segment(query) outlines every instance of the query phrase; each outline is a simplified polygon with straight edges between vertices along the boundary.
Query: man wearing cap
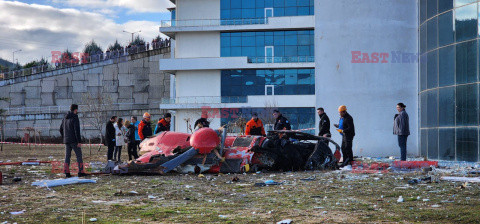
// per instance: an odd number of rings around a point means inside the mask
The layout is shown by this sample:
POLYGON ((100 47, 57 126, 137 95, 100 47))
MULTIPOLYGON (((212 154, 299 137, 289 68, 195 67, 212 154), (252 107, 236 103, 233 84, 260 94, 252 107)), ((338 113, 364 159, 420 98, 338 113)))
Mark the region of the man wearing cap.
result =
POLYGON ((166 131, 170 131, 171 114, 170 113, 166 113, 164 116, 164 118, 160 119, 158 122, 154 132, 156 134, 160 132, 166 131))
POLYGON ((153 135, 153 132, 150 121, 151 115, 147 112, 143 114, 143 119, 140 123, 138 129, 138 133, 141 140, 143 141, 145 138, 153 135))
POLYGON ((274 111, 273 115, 276 121, 274 125, 274 130, 291 130, 291 126, 287 118, 284 117, 279 111, 280 110, 274 110, 274 111))
POLYGON ((245 135, 257 135, 266 136, 266 135, 262 121, 258 118, 258 114, 257 113, 253 113, 252 115, 252 119, 251 120, 247 122, 246 127, 245 135))
POLYGON ((346 169, 351 169, 351 165, 353 161, 353 148, 352 150, 353 139, 355 135, 355 131, 353 118, 351 116, 347 111, 346 105, 341 105, 338 109, 340 116, 340 123, 334 125, 342 136, 342 144, 341 146, 343 158, 343 162, 340 167, 346 167, 346 169))

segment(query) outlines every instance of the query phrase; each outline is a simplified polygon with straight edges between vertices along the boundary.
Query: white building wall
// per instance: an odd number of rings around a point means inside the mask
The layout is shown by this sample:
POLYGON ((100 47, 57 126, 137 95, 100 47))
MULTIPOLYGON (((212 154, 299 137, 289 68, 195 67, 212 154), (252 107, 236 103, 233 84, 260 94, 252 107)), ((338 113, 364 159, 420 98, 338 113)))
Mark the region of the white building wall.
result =
POLYGON ((186 20, 207 19, 220 19, 220 0, 207 0, 209 1, 201 0, 176 0, 176 20, 186 20))
POLYGON ((220 70, 202 70, 200 71, 178 71, 176 74, 176 97, 192 97, 199 96, 197 97, 210 96, 221 96, 221 75, 220 70))
MULTIPOLYGON (((375 156, 399 155, 400 151, 397 142, 397 137, 393 135, 393 121, 397 103, 402 102, 406 104, 410 119, 410 127, 411 135, 408 140, 408 155, 418 155, 418 116, 417 77, 418 71, 416 62, 393 63, 392 51, 400 51, 414 54, 418 53, 417 30, 417 0, 315 0, 316 26, 315 35, 316 77, 316 106, 325 108, 330 117, 332 125, 339 120, 337 109, 339 105, 346 105, 355 122, 356 134, 353 145, 354 155, 375 156), (367 53, 389 53, 388 63, 352 63, 352 51, 359 51, 367 53)), ((342 139, 332 126, 333 139, 339 143, 342 139)))
POLYGON ((220 32, 191 32, 187 33, 178 33, 176 34, 175 58, 183 58, 216 57, 220 57, 220 32))

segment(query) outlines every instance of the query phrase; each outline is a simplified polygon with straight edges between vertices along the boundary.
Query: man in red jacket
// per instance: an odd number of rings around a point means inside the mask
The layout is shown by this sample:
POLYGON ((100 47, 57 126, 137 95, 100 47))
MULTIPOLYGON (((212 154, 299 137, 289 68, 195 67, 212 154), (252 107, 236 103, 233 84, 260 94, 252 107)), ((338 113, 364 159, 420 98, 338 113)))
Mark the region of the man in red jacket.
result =
POLYGON ((141 140, 143 141, 145 138, 153 135, 153 132, 150 121, 151 116, 147 111, 143 116, 144 119, 141 121, 138 127, 138 133, 141 140))

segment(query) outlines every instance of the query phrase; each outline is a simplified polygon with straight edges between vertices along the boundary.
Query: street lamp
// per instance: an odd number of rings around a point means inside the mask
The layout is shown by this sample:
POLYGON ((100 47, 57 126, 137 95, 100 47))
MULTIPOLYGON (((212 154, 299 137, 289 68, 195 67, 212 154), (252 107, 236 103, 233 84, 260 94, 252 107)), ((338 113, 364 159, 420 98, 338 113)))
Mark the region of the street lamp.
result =
POLYGON ((142 31, 140 30, 135 32, 131 32, 123 30, 123 32, 128 33, 130 33, 132 36, 132 38, 131 42, 135 41, 134 40, 134 35, 135 33, 139 33, 142 31))
POLYGON ((19 50, 13 51, 12 54, 12 63, 15 63, 15 53, 18 52, 22 51, 20 48, 19 50))

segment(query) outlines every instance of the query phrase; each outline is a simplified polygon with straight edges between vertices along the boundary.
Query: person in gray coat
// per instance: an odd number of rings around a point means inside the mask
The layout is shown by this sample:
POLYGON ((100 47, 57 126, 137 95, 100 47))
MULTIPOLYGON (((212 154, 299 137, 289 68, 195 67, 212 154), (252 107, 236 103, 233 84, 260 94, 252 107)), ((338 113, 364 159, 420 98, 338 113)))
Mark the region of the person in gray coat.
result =
POLYGON ((402 103, 398 103, 396 107, 399 113, 395 115, 394 122, 393 130, 393 134, 398 136, 398 143, 400 148, 401 154, 401 161, 406 161, 407 149, 407 139, 410 134, 409 125, 409 118, 407 112, 405 111, 406 105, 402 103))

